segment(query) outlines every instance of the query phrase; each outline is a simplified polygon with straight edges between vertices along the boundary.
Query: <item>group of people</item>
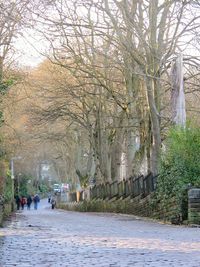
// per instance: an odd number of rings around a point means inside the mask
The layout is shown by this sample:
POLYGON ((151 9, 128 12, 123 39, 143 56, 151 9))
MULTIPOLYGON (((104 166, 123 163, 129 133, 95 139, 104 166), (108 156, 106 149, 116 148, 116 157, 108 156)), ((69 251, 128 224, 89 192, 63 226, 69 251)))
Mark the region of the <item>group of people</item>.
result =
POLYGON ((28 210, 32 209, 31 208, 32 201, 34 205, 34 209, 37 210, 38 206, 39 201, 40 203, 40 198, 38 194, 33 195, 35 196, 28 195, 26 198, 25 196, 21 196, 21 197, 17 195, 15 198, 17 207, 17 210, 20 210, 20 207, 23 211, 25 206, 26 205, 28 210))
MULTIPOLYGON (((34 196, 28 195, 27 197, 23 196, 20 197, 18 194, 15 198, 15 199, 17 207, 17 210, 24 210, 24 207, 27 206, 27 209, 30 210, 31 208, 32 202, 34 205, 34 209, 37 210, 38 206, 39 201, 40 203, 40 198, 38 194, 32 195, 34 196)), ((56 205, 56 200, 55 196, 51 195, 51 193, 49 193, 48 196, 48 201, 51 205, 52 209, 54 209, 56 205)))

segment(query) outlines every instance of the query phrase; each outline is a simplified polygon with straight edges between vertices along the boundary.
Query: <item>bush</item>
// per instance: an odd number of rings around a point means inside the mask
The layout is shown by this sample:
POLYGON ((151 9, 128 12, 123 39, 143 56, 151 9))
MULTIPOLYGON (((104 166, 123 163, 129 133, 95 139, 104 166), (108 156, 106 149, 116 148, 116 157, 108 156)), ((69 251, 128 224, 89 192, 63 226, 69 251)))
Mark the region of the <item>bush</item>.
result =
POLYGON ((12 199, 12 181, 10 172, 8 170, 7 176, 5 180, 5 182, 3 194, 4 199, 5 203, 9 203, 12 199))
POLYGON ((184 129, 182 128, 175 128, 170 131, 169 136, 166 142, 166 151, 162 153, 161 157, 159 175, 157 187, 156 197, 158 202, 163 206, 163 208, 167 207, 169 202, 171 198, 175 197, 178 208, 177 213, 182 213, 184 217, 186 217, 187 201, 187 188, 191 186, 200 187, 200 166, 199 162, 200 154, 200 129, 193 127, 184 129))

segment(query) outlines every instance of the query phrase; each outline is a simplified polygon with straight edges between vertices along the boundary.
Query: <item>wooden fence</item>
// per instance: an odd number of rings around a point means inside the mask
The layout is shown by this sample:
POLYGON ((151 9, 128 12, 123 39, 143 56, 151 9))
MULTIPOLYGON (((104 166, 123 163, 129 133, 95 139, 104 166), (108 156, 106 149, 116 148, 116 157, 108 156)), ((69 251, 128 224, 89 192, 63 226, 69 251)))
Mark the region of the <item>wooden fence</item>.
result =
MULTIPOLYGON (((126 198, 128 197, 133 198, 138 196, 145 197, 155 190, 156 186, 156 178, 158 177, 153 176, 151 173, 146 176, 142 175, 136 178, 134 177, 130 177, 129 179, 120 181, 121 182, 115 181, 111 183, 103 183, 98 185, 94 185, 94 186, 90 188, 90 200, 97 199, 108 200, 114 198, 126 198)), ((77 192, 73 192, 69 194, 70 196, 70 201, 75 202, 73 201, 77 201, 77 192)), ((81 191, 79 197, 79 201, 85 200, 84 199, 84 191, 81 191)))
POLYGON ((146 177, 142 176, 142 175, 136 178, 134 177, 130 177, 129 179, 125 180, 119 182, 115 181, 111 183, 106 183, 98 185, 93 186, 90 190, 90 199, 111 199, 115 197, 116 198, 125 198, 129 197, 133 198, 139 196, 145 197, 155 190, 156 186, 156 177, 149 173, 146 177))

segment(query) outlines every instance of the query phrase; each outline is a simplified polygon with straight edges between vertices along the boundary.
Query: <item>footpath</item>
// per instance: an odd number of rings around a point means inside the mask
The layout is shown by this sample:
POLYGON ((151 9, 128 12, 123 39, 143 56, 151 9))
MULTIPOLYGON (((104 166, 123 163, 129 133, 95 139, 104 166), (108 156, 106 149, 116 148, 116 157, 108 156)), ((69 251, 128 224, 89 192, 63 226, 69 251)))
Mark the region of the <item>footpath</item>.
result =
POLYGON ((41 267, 59 266, 74 267, 112 267, 178 267, 182 266, 187 267, 200 267, 200 228, 193 228, 161 224, 156 222, 138 219, 134 216, 130 216, 106 213, 86 213, 58 210, 52 210, 46 199, 42 200, 39 206, 38 210, 28 210, 20 211, 13 215, 10 221, 7 222, 3 228, 0 228, 0 267, 16 266, 21 267, 30 267, 34 266, 41 267))

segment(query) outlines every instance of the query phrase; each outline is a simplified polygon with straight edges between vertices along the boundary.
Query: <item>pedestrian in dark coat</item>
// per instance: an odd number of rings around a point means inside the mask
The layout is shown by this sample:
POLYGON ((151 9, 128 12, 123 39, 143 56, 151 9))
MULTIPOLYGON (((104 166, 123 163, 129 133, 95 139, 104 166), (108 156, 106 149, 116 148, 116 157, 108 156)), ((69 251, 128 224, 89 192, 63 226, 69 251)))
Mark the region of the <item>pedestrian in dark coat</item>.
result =
POLYGON ((20 206, 21 200, 19 196, 17 195, 15 198, 16 203, 17 207, 17 210, 20 210, 20 206))
POLYGON ((34 205, 34 209, 37 210, 38 206, 39 201, 40 203, 40 199, 37 193, 33 198, 34 205))
POLYGON ((52 197, 51 201, 52 209, 54 209, 56 205, 56 201, 54 197, 52 197))
POLYGON ((27 198, 27 209, 30 210, 32 201, 32 197, 29 195, 27 198))
POLYGON ((52 202, 51 201, 51 193, 48 193, 48 203, 52 202))

